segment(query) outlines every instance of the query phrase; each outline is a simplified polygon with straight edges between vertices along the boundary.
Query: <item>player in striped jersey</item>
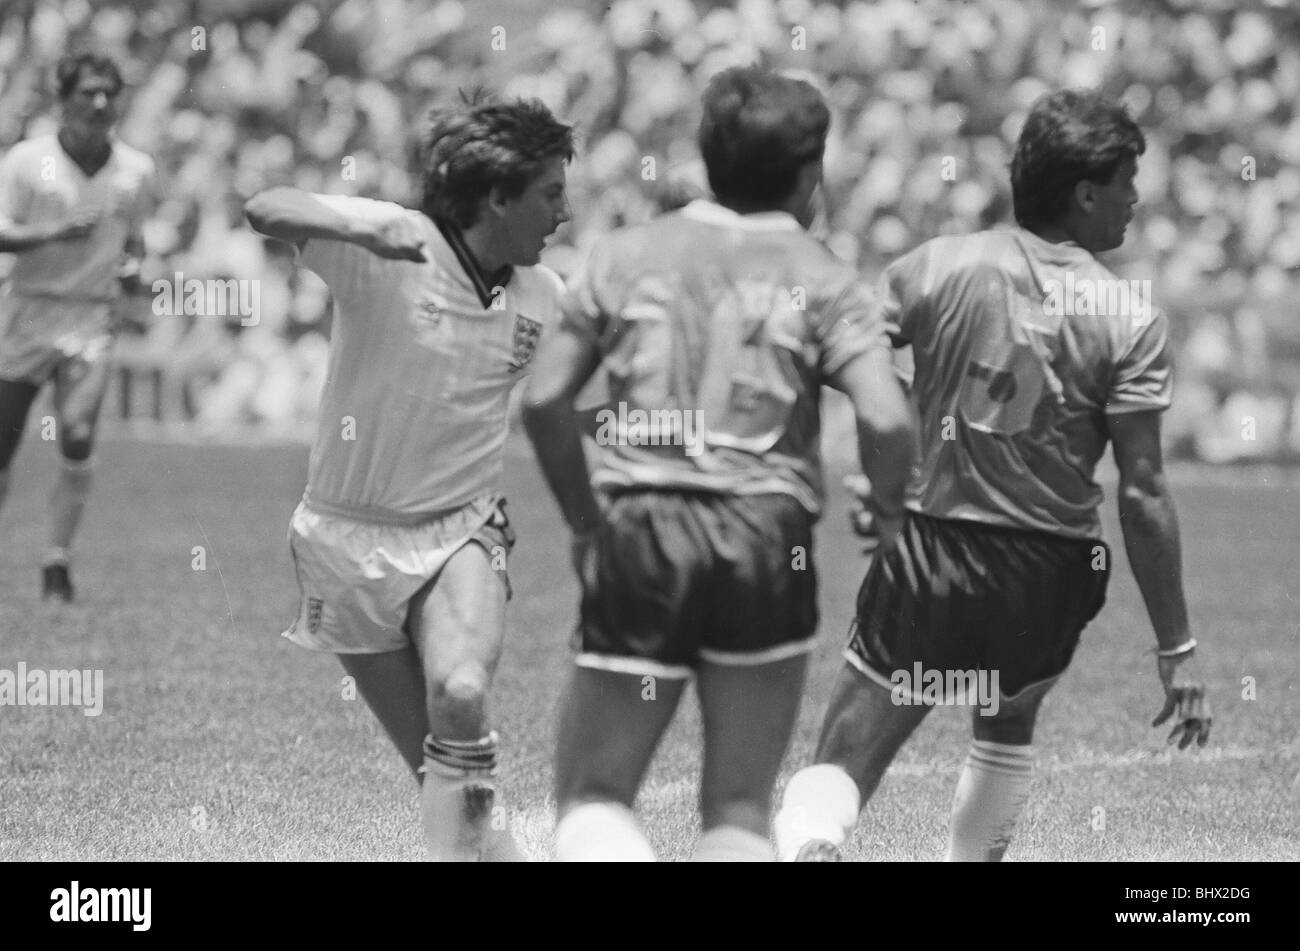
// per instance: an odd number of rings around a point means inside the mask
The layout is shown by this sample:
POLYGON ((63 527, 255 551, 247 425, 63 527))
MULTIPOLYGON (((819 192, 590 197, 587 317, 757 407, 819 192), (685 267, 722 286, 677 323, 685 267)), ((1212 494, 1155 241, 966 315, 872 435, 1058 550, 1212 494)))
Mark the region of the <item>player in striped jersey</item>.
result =
POLYGON ((519 856, 509 832, 493 823, 497 740, 486 715, 487 692, 503 646, 507 553, 513 543, 500 487, 509 393, 525 374, 540 334, 558 319, 562 283, 539 262, 544 240, 569 218, 564 165, 573 158, 572 131, 537 101, 482 102, 432 112, 420 151, 423 203, 418 211, 385 202, 272 189, 251 198, 245 210, 258 232, 298 244, 301 264, 325 280, 335 301, 330 362, 304 497, 291 522, 290 541, 302 595, 299 617, 284 636, 307 649, 336 653, 422 785, 421 810, 428 856, 434 860, 508 860, 519 856))
POLYGON ((949 860, 1000 860, 1031 784, 1033 730, 1040 703, 1070 662, 1083 628, 1103 605, 1111 555, 1101 536, 1095 468, 1109 440, 1120 472, 1119 506, 1126 547, 1154 629, 1162 707, 1154 724, 1176 717, 1170 742, 1205 744, 1211 727, 1182 588, 1180 542, 1175 508, 1162 475, 1160 416, 1171 400, 1168 318, 1153 307, 1145 289, 1121 281, 1092 256, 1120 246, 1138 196, 1133 183, 1145 138, 1123 109, 1095 93, 1066 90, 1041 98, 1026 120, 1011 169, 1017 228, 933 239, 893 263, 881 278, 880 297, 897 345, 912 344, 915 398, 921 413, 922 457, 908 490, 908 521, 896 548, 874 559, 862 585, 845 666, 832 696, 814 765, 792 777, 775 824, 782 857, 831 861, 901 745, 936 702, 973 704, 973 745, 957 785, 950 823, 949 860), (965 672, 986 678, 977 696, 946 691, 972 685, 965 672))
POLYGON ((0 506, 7 492, 10 464, 20 440, 30 408, 43 385, 52 383, 61 466, 51 499, 53 517, 49 548, 42 571, 43 595, 71 602, 70 552, 91 486, 91 458, 100 407, 109 378, 114 337, 113 308, 123 291, 135 291, 144 247, 141 232, 155 193, 153 159, 112 136, 123 80, 113 60, 89 53, 65 56, 55 69, 62 115, 57 133, 16 143, 0 161, 0 250, 17 256, 0 304, 0 506))
POLYGON ((768 826, 772 789, 793 725, 817 618, 811 531, 823 500, 819 403, 823 383, 848 393, 858 418, 860 460, 877 488, 887 537, 897 530, 913 436, 909 408, 891 369, 885 327, 856 273, 806 232, 821 174, 829 110, 812 85, 755 69, 730 69, 714 77, 705 91, 699 140, 716 202, 700 200, 649 223, 602 239, 567 295, 562 327, 544 352, 526 398, 525 420, 548 482, 574 535, 574 561, 583 588, 576 669, 562 711, 556 769, 558 859, 650 860, 653 853, 630 811, 650 758, 692 675, 696 678, 704 720, 703 833, 694 855, 699 860, 771 860, 768 826), (600 365, 607 374, 611 405, 597 415, 598 462, 590 481, 572 401, 600 365))

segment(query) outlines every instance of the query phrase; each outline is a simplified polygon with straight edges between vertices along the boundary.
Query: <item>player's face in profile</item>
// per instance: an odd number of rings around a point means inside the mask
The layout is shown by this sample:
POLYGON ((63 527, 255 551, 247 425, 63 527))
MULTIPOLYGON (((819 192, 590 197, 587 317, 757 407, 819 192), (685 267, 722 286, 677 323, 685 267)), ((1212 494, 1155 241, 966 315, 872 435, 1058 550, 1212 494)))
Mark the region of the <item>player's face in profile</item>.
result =
POLYGON ((1137 163, 1133 157, 1127 157, 1121 162, 1109 183, 1093 186, 1094 204, 1092 211, 1093 226, 1090 230, 1093 236, 1091 251, 1107 251, 1119 247, 1123 242, 1126 229, 1133 216, 1133 209, 1139 198, 1134 181, 1137 171, 1137 163))
POLYGON ((546 161, 539 173, 516 199, 507 199, 504 206, 503 223, 508 243, 510 263, 525 266, 537 264, 546 239, 562 224, 572 218, 567 199, 565 165, 561 158, 555 157, 546 161))
POLYGON ((64 121, 80 134, 93 137, 106 136, 118 118, 118 90, 112 78, 83 70, 75 87, 63 102, 64 121))

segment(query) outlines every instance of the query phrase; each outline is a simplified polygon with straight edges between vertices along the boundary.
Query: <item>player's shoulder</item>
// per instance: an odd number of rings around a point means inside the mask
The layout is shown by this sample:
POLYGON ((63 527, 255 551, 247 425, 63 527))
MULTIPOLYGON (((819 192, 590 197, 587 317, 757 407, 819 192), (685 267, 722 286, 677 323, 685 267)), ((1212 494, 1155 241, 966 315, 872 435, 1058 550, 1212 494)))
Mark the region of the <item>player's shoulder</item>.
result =
POLYGON ((512 281, 517 282, 518 293, 522 300, 548 307, 557 306, 564 295, 565 289, 564 282, 555 271, 541 263, 534 265, 514 267, 512 281))
POLYGON ((14 143, 0 155, 0 161, 12 169, 28 167, 39 168, 42 161, 56 154, 60 149, 56 135, 51 133, 21 140, 14 143))
POLYGON ((112 142, 113 153, 119 163, 128 168, 150 174, 155 171, 155 161, 149 154, 119 139, 114 138, 112 142))

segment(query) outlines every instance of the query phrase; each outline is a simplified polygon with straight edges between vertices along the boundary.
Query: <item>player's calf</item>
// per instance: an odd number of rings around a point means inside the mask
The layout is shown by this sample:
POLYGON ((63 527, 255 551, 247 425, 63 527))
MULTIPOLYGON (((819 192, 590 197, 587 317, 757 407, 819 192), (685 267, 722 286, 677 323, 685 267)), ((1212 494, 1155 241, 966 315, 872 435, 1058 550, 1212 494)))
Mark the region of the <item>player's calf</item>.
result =
POLYGON ((1033 732, 1038 709, 1053 681, 1046 681, 1025 689, 1012 700, 1003 700, 996 715, 984 718, 977 710, 973 717, 973 742, 959 778, 952 806, 947 861, 1000 861, 1009 845, 1016 823, 1028 797, 1033 771, 1033 732))

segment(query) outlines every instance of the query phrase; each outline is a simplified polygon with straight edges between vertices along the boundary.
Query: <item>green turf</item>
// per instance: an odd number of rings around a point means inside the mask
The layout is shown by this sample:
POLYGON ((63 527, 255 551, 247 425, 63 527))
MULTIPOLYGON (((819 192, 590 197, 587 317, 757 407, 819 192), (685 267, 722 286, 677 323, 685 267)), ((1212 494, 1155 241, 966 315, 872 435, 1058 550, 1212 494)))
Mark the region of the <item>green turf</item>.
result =
MULTIPOLYGON (((119 441, 104 444, 75 574, 81 600, 69 607, 42 604, 37 597, 37 567, 46 529, 45 495, 55 472, 53 447, 32 439, 19 455, 10 503, 0 518, 0 668, 103 668, 107 701, 98 719, 58 707, 0 707, 0 860, 419 859, 415 786, 361 701, 344 700, 337 661, 299 650, 276 636, 297 606, 284 531, 305 476, 305 449, 167 446, 119 441), (207 571, 192 570, 194 546, 207 549, 207 571)), ((1294 727, 1300 720, 1300 489, 1240 470, 1225 474, 1177 473, 1191 606, 1217 716, 1212 745, 1198 754, 1169 754, 1149 722, 1159 701, 1148 626, 1126 563, 1114 574, 1108 606, 1087 632, 1071 671, 1047 703, 1038 734, 1038 773, 1010 859, 1121 860, 1295 859, 1300 853, 1300 756, 1294 727), (1255 677, 1257 700, 1242 700, 1241 678, 1255 677)), ((502 736, 505 803, 527 849, 539 859, 550 851, 549 762, 555 705, 568 669, 567 643, 577 596, 558 519, 523 446, 513 444, 507 482, 520 543, 510 569, 515 588, 508 650, 495 687, 495 711, 502 736)), ((863 818, 851 850, 860 859, 936 859, 943 854, 949 800, 969 730, 961 711, 935 711, 903 751, 863 818)), ((806 762, 841 648, 861 567, 837 491, 819 535, 823 633, 788 768, 806 762)), ((660 750, 639 806, 656 846, 666 858, 685 857, 698 826, 694 815, 699 719, 689 700, 660 750)), ((1108 510, 1108 536, 1120 537, 1108 510)))

